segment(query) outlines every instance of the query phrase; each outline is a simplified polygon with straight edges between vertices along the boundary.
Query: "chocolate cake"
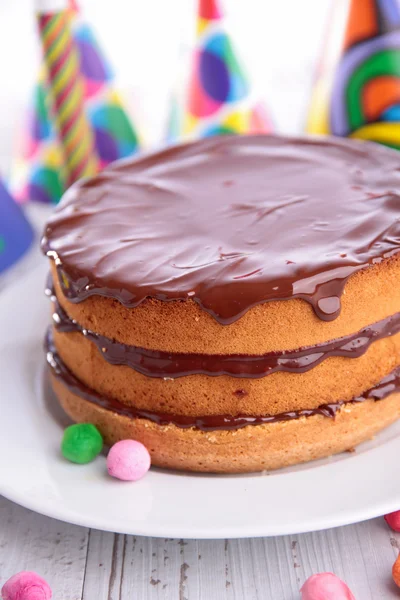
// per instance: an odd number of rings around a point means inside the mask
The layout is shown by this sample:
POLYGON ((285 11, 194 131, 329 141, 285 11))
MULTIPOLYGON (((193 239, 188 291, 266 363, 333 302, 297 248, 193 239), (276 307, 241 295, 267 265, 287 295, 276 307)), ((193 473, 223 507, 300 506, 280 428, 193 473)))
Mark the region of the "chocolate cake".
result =
POLYGON ((351 449, 397 419, 400 414, 400 157, 395 151, 374 144, 348 140, 254 136, 226 136, 175 147, 136 159, 114 163, 99 175, 72 186, 47 224, 42 245, 50 260, 53 324, 46 337, 47 358, 54 392, 64 409, 75 421, 96 423, 108 444, 124 438, 135 438, 148 446, 154 465, 185 470, 217 472, 244 472, 277 468, 351 449))

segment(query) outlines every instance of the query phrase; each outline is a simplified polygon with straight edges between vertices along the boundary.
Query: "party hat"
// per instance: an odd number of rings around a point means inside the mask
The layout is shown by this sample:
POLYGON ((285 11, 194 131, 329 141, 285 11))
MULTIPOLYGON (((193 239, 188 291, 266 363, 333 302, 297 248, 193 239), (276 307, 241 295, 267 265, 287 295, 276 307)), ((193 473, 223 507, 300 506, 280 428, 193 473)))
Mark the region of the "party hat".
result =
POLYGON ((400 149, 400 4, 398 0, 336 0, 327 41, 315 83, 307 127, 308 132, 326 134, 372 140, 400 149))
POLYGON ((182 124, 181 115, 181 107, 177 95, 172 94, 170 99, 169 108, 169 112, 167 120, 167 132, 166 139, 167 143, 172 143, 180 137, 182 124))
POLYGON ((58 140, 54 124, 47 86, 45 79, 45 70, 41 69, 39 81, 35 88, 32 100, 32 106, 26 116, 26 120, 17 140, 16 157, 12 166, 10 185, 13 195, 18 202, 24 202, 30 200, 46 203, 58 202, 66 187, 67 174, 63 150, 58 140))
POLYGON ((46 0, 36 0, 38 27, 42 45, 50 98, 58 139, 62 148, 67 172, 67 185, 71 184, 82 177, 94 175, 99 169, 99 163, 95 146, 95 139, 93 131, 85 110, 84 84, 80 69, 80 58, 77 45, 72 33, 70 22, 70 14, 66 7, 60 10, 61 0, 50 1, 46 0))
MULTIPOLYGON (((74 0, 69 0, 69 13, 71 30, 78 51, 83 88, 85 111, 92 128, 99 167, 103 167, 113 160, 131 155, 139 149, 138 136, 124 108, 123 101, 113 85, 114 74, 101 49, 92 30, 82 17, 74 0)), ((57 203, 67 184, 67 171, 64 151, 60 143, 54 120, 46 76, 46 69, 42 67, 34 95, 33 109, 29 112, 27 122, 23 131, 23 136, 19 142, 11 175, 11 187, 17 200, 23 202, 29 200, 57 203)))
POLYGON ((0 179, 0 273, 10 266, 20 258, 24 254, 31 244, 33 240, 33 232, 20 207, 11 196, 0 179))
POLYGON ((166 142, 171 144, 178 140, 181 136, 183 131, 183 120, 185 101, 185 95, 187 92, 187 77, 190 70, 191 47, 181 42, 179 47, 177 63, 177 67, 174 80, 169 98, 168 108, 166 138, 166 142))
POLYGON ((271 132, 272 126, 266 112, 255 100, 246 75, 237 57, 230 38, 227 32, 222 11, 217 0, 199 0, 199 7, 197 23, 197 40, 192 59, 191 72, 183 99, 180 119, 178 104, 171 112, 171 119, 169 125, 169 133, 180 130, 180 136, 193 138, 232 133, 252 133, 271 132))
POLYGON ((100 162, 102 168, 116 159, 127 157, 139 150, 139 136, 128 116, 121 97, 113 84, 114 74, 97 41, 92 29, 82 18, 74 2, 75 9, 73 12, 72 25, 74 36, 77 43, 80 56, 81 70, 85 87, 85 103, 88 116, 94 130, 96 147, 100 162))

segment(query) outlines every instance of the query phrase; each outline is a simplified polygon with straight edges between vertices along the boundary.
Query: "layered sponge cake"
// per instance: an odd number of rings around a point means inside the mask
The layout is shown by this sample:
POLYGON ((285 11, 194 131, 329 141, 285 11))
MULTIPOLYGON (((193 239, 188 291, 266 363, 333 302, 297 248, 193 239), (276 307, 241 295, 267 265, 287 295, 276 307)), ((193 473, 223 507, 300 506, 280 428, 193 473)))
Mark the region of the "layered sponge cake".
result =
POLYGON ((42 246, 50 261, 53 322, 46 339, 47 358, 54 392, 65 411, 76 421, 97 424, 108 444, 127 438, 137 439, 148 447, 155 465, 177 469, 227 473, 273 469, 351 449, 400 417, 400 157, 395 151, 369 143, 329 139, 294 139, 270 136, 226 136, 175 147, 140 158, 113 164, 97 176, 72 186, 48 222, 42 246))

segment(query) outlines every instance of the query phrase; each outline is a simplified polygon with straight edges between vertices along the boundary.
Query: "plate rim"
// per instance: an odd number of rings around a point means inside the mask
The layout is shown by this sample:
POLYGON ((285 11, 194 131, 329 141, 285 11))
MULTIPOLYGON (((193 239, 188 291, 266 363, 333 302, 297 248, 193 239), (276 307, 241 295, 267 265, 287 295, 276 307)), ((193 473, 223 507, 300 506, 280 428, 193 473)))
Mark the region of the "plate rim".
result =
MULTIPOLYGON (((107 531, 132 535, 186 539, 224 539, 256 537, 268 537, 282 535, 294 535, 347 525, 367 520, 398 509, 400 505, 400 489, 393 488, 391 496, 379 499, 375 504, 365 503, 342 507, 334 513, 323 516, 308 515, 296 524, 292 521, 275 523, 273 519, 267 519, 263 522, 233 523, 207 527, 195 523, 189 527, 184 523, 182 527, 166 522, 161 525, 159 520, 154 523, 149 519, 141 521, 136 519, 121 526, 119 521, 114 519, 107 513, 101 515, 91 514, 87 511, 80 514, 66 503, 51 503, 44 493, 40 497, 24 494, 23 487, 17 488, 9 483, 6 479, 5 469, 1 470, 0 482, 0 494, 9 500, 45 516, 80 526, 107 531)), ((325 461, 320 465, 318 461, 305 464, 292 479, 296 482, 299 478, 307 481, 307 472, 322 469, 334 474, 337 465, 346 464, 344 471, 348 475, 349 465, 353 465, 357 470, 357 462, 365 463, 365 457, 375 452, 395 454, 400 445, 400 435, 396 434, 381 444, 336 461, 325 461)), ((47 265, 41 264, 25 278, 7 287, 0 295, 0 326, 5 323, 4 313, 10 320, 15 317, 14 304, 19 303, 14 299, 30 286, 39 287, 39 281, 43 283, 47 272, 47 265), (8 306, 12 315, 3 309, 8 306)), ((261 474, 245 475, 228 475, 231 480, 237 479, 243 483, 244 478, 263 480, 261 474)), ((37 329, 38 324, 32 323, 33 337, 41 339, 43 332, 37 329)), ((40 311, 46 311, 46 300, 43 294, 43 302, 35 301, 40 311)), ((0 343, 0 352, 5 350, 8 332, 0 343)), ((271 474, 286 478, 286 469, 271 474)), ((385 468, 385 479, 394 477, 389 469, 385 468)), ((225 475, 212 475, 218 481, 228 477, 225 475)), ((155 470, 162 471, 164 477, 174 476, 165 470, 155 470)), ((40 357, 40 364, 44 365, 44 358, 40 357)), ((32 390, 32 395, 37 396, 36 391, 32 390)), ((49 413, 48 418, 54 421, 49 413)), ((188 477, 194 476, 189 473, 188 477)), ((184 478, 184 474, 179 475, 184 478)))
POLYGON ((85 515, 82 519, 56 511, 42 509, 33 502, 26 502, 16 494, 10 494, 0 488, 0 495, 18 505, 43 516, 74 525, 107 532, 129 535, 159 538, 215 540, 222 539, 238 539, 285 536, 296 535, 321 531, 355 524, 379 517, 399 509, 400 502, 392 501, 387 502, 382 512, 382 506, 377 510, 365 510, 356 516, 349 515, 345 520, 338 517, 325 525, 322 521, 318 524, 310 527, 305 523, 297 528, 288 530, 283 527, 276 531, 270 529, 264 530, 260 525, 256 531, 251 528, 247 531, 235 530, 233 526, 228 531, 224 529, 211 535, 207 530, 194 528, 190 532, 184 531, 176 531, 176 527, 171 529, 167 527, 160 532, 159 526, 153 530, 150 525, 142 528, 136 523, 133 529, 127 528, 121 528, 91 519, 90 515, 85 515))

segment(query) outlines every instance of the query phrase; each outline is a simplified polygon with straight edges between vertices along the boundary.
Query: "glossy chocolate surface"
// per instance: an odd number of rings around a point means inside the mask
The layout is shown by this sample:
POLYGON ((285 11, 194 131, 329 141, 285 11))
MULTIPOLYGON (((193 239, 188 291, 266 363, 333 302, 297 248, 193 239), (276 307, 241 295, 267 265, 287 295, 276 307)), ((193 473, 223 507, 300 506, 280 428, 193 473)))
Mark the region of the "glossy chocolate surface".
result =
POLYGON ((88 401, 102 408, 129 418, 145 418, 159 425, 165 425, 172 424, 181 428, 189 428, 194 427, 203 431, 224 430, 235 430, 250 425, 259 425, 318 415, 329 417, 334 417, 337 411, 345 404, 360 402, 370 399, 376 400, 382 400, 392 393, 400 391, 400 366, 372 388, 350 401, 339 401, 335 403, 325 404, 315 409, 307 409, 266 416, 230 415, 214 415, 200 416, 176 415, 165 413, 157 413, 135 408, 124 404, 115 399, 104 397, 80 382, 63 363, 57 353, 51 338, 51 332, 47 333, 45 344, 47 362, 52 373, 56 377, 75 394, 88 401))
POLYGON ((56 329, 61 332, 79 332, 95 344, 105 360, 114 365, 125 365, 148 377, 173 378, 196 374, 211 376, 227 375, 235 377, 258 378, 280 371, 303 373, 313 368, 329 357, 336 356, 356 358, 365 353, 373 342, 400 333, 400 312, 394 315, 365 328, 357 333, 325 343, 292 351, 272 352, 262 355, 245 355, 237 354, 215 355, 188 353, 173 353, 147 349, 119 343, 82 327, 67 315, 49 288, 47 295, 51 296, 54 304, 53 323, 56 329))
POLYGON ((44 252, 56 262, 63 290, 70 301, 79 302, 94 294, 115 298, 128 307, 136 306, 148 297, 163 301, 193 300, 222 324, 230 324, 255 305, 272 300, 302 298, 310 303, 319 318, 330 321, 339 315, 344 284, 352 274, 400 251, 400 155, 396 151, 369 143, 335 139, 294 139, 271 136, 226 136, 175 147, 134 160, 116 163, 96 177, 73 186, 48 222, 42 244, 44 252))

